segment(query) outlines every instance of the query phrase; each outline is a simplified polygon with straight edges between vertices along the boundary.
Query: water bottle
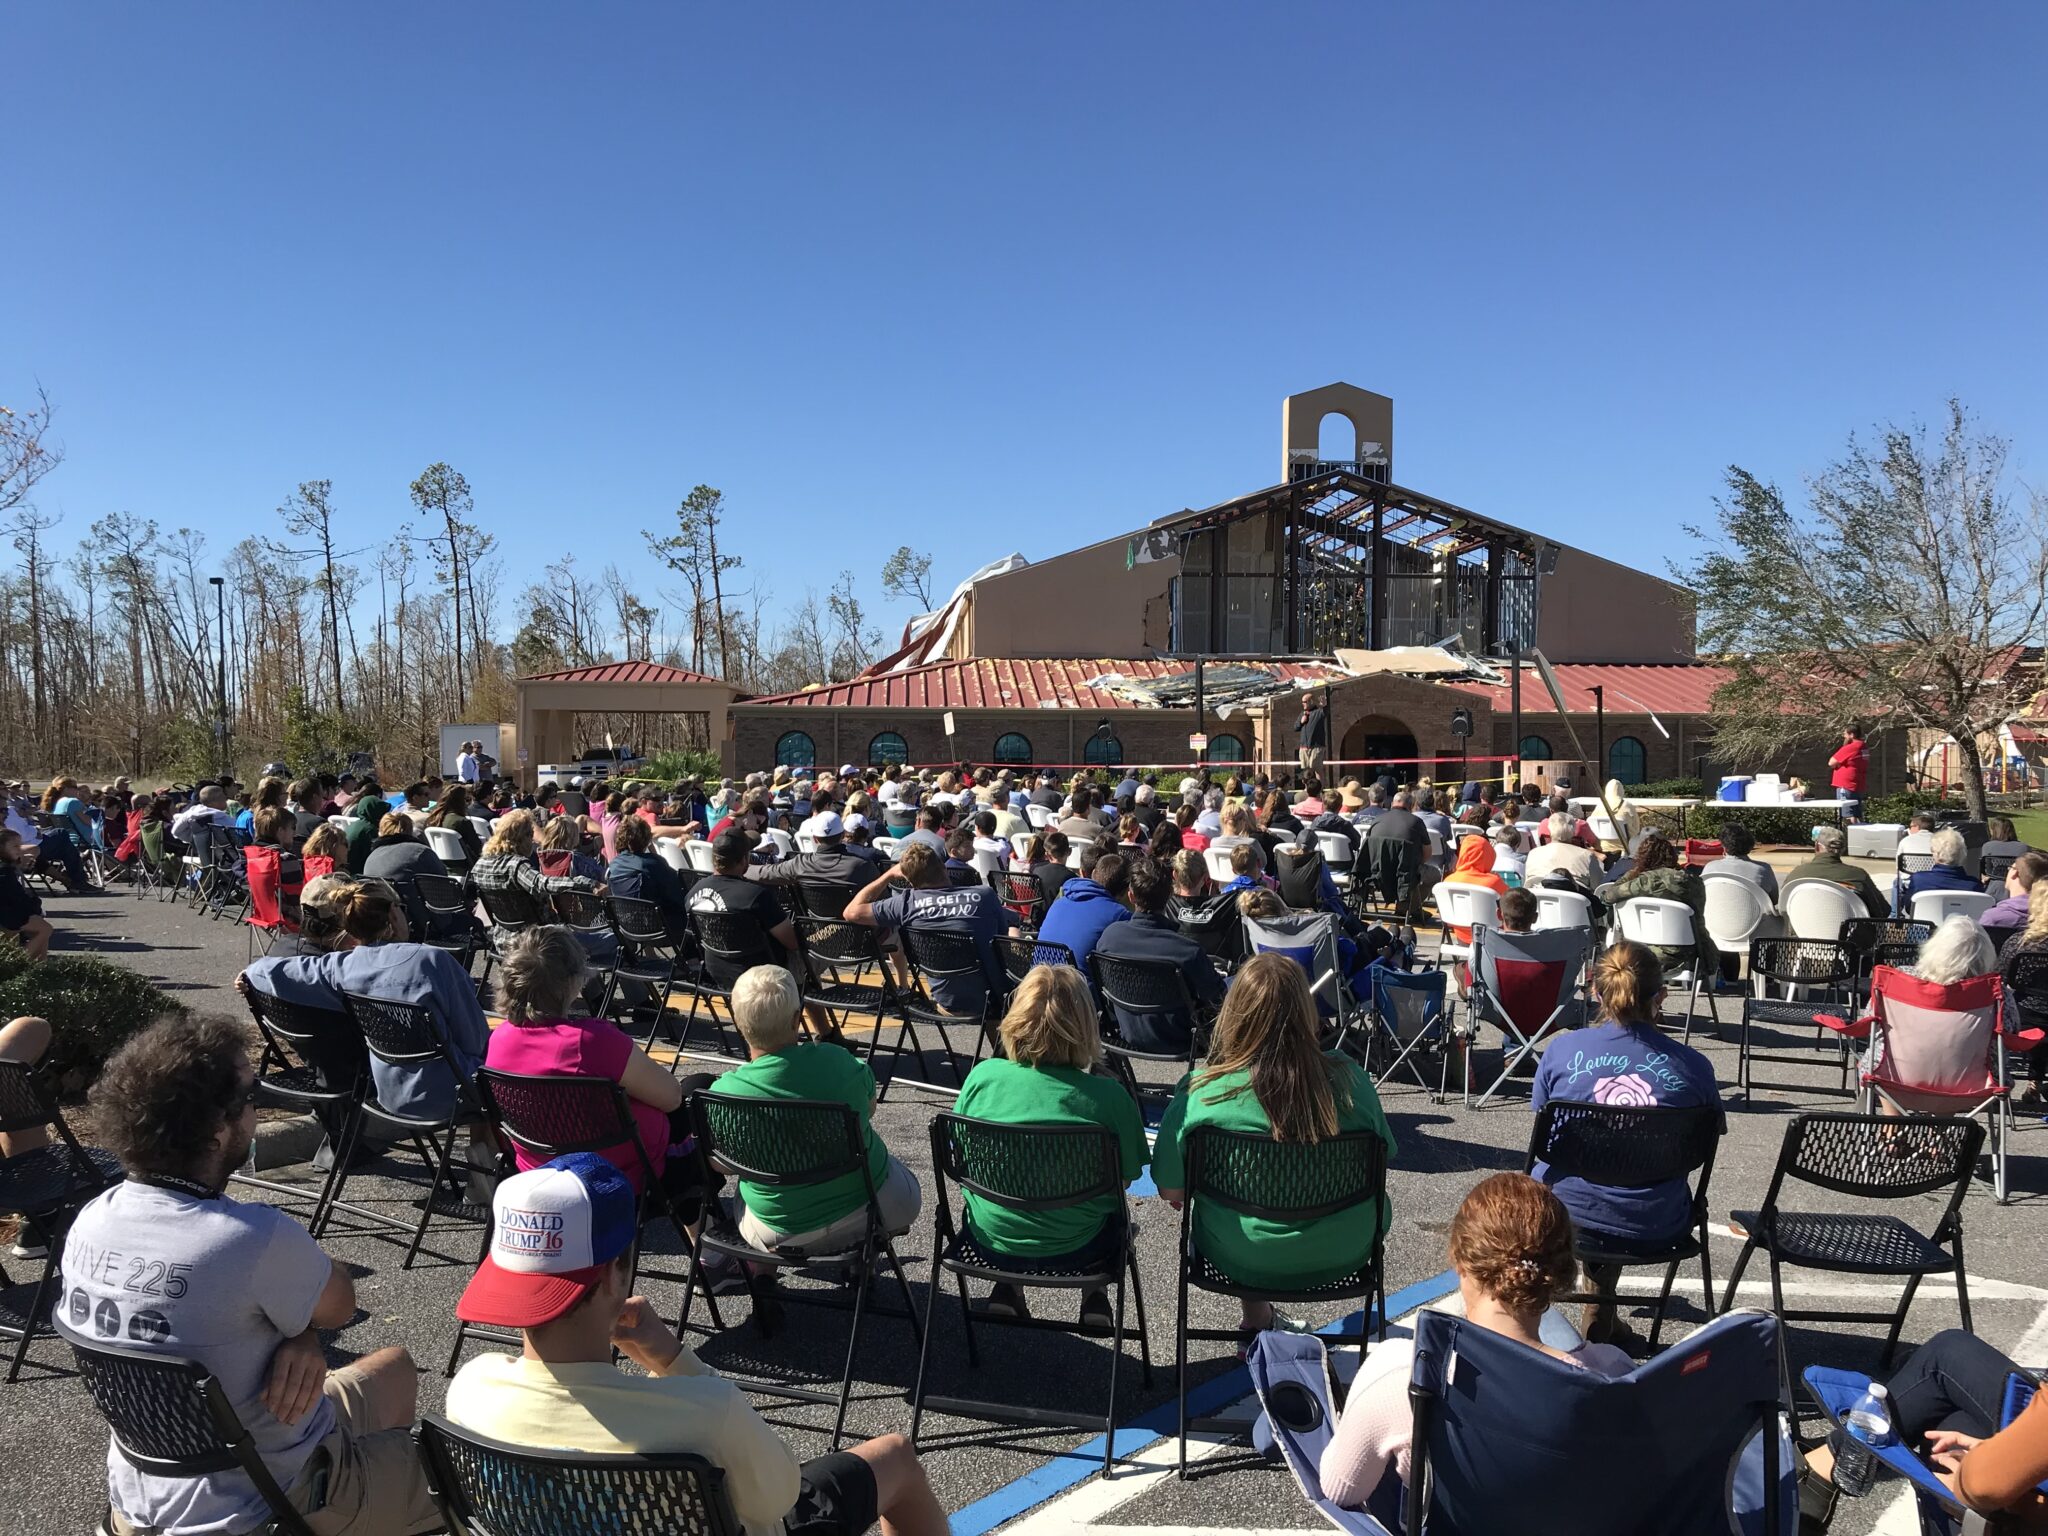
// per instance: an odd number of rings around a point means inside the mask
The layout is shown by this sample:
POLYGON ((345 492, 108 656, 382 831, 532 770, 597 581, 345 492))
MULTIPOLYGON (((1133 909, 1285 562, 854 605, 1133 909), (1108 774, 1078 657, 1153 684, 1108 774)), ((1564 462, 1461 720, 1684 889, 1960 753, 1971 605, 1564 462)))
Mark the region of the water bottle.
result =
POLYGON ((1878 1463, 1875 1448, 1890 1446, 1894 1437, 1891 1407, 1885 1386, 1874 1382, 1843 1416, 1842 1426, 1835 1436, 1833 1482, 1842 1495, 1856 1499, 1868 1493, 1875 1479, 1878 1463))

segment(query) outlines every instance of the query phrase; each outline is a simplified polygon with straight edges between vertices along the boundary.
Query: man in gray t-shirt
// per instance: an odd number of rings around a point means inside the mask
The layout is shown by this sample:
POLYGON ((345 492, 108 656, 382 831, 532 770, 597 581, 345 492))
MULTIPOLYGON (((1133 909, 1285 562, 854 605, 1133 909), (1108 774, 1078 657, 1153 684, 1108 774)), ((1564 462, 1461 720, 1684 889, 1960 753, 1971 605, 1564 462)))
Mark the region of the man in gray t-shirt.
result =
MULTIPOLYGON (((379 1350, 330 1373, 317 1330, 342 1328, 356 1312, 353 1282, 294 1219, 277 1208, 232 1200, 220 1192, 253 1143, 255 1119, 246 1036, 236 1024, 218 1017, 167 1021, 145 1030, 114 1055, 94 1090, 94 1103, 129 1178, 86 1205, 66 1237, 57 1321, 80 1341, 154 1350, 199 1360, 219 1382, 274 1479, 322 1536, 432 1530, 441 1525, 409 1442, 418 1372, 404 1350, 379 1350)), ((269 1510, 248 1476, 237 1470, 176 1479, 142 1471, 110 1441, 107 1459, 112 1532, 240 1532, 268 1520, 269 1510)))

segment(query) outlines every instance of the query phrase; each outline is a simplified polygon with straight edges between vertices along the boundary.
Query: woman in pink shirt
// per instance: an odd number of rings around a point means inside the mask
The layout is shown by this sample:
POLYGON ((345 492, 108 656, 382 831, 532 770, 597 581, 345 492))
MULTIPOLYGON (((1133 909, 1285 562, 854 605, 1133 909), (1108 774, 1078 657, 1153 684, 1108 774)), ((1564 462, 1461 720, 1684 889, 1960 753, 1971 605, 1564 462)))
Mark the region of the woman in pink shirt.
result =
MULTIPOLYGON (((1538 1337, 1541 1320, 1554 1298, 1570 1292, 1576 1277, 1570 1218, 1561 1203, 1543 1184, 1523 1174, 1503 1172, 1481 1181, 1468 1195, 1451 1223, 1448 1258, 1459 1276, 1460 1297, 1467 1320, 1574 1366, 1617 1377, 1633 1369, 1633 1360, 1613 1345, 1583 1343, 1569 1352, 1553 1348, 1538 1337)), ((1412 1341, 1395 1339, 1371 1350, 1350 1390, 1333 1439, 1323 1451, 1319 1471, 1324 1494, 1347 1507, 1399 1508, 1398 1491, 1390 1485, 1385 1500, 1373 1498, 1387 1477, 1405 1480, 1408 1473, 1413 1412, 1408 1393, 1413 1364, 1412 1341)))
MULTIPOLYGON (((688 1131, 683 1105, 689 1092, 714 1080, 707 1073, 678 1081, 608 1019, 581 1017, 580 995, 589 976, 584 951, 567 928, 552 925, 532 927, 513 941, 502 964, 497 990, 507 1022, 491 1031, 484 1066, 507 1073, 601 1077, 620 1084, 626 1094, 640 1149, 623 1140, 599 1153, 625 1174, 637 1191, 643 1187, 644 1168, 651 1168, 685 1223, 695 1223, 709 1184, 688 1131)), ((545 1161, 515 1145, 515 1159, 521 1172, 545 1161)))

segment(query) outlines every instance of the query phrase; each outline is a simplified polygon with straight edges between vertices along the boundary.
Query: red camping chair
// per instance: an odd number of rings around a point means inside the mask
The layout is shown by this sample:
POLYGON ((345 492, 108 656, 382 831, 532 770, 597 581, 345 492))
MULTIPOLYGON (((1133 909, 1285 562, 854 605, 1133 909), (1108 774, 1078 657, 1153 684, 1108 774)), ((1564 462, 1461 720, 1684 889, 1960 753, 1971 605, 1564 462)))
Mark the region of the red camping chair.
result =
POLYGON ((1501 1073, 1476 1102, 1481 1109, 1511 1077, 1519 1063, 1532 1059, 1551 1034, 1583 1026, 1590 1018, 1586 1000, 1579 984, 1592 958, 1590 930, 1576 928, 1515 932, 1477 926, 1473 934, 1472 984, 1468 999, 1471 1026, 1491 1022, 1503 1032, 1501 1073))
POLYGON ((1686 838, 1682 852, 1682 862, 1686 867, 1699 868, 1708 862, 1725 857, 1725 848, 1718 839, 1706 839, 1686 838))
MULTIPOLYGON (((242 850, 249 892, 249 910, 245 920, 248 930, 249 952, 253 957, 257 930, 265 934, 264 950, 267 954, 279 932, 299 932, 297 922, 284 911, 284 900, 287 894, 282 857, 278 848, 251 844, 242 850)), ((288 893, 295 898, 298 891, 294 889, 288 893)))
POLYGON ((1987 1116, 1995 1199, 2002 1204, 2007 1200, 2006 1147, 2012 1125, 2005 1057, 2008 1029, 2004 1016, 2002 977, 1994 972, 1945 985, 1925 981, 1882 964, 1872 974, 1871 1044, 1861 1074, 1868 1112, 1876 1112, 1879 1100, 1902 1115, 1987 1116))
POLYGON ((302 858, 303 882, 307 883, 334 873, 334 860, 326 855, 302 858))

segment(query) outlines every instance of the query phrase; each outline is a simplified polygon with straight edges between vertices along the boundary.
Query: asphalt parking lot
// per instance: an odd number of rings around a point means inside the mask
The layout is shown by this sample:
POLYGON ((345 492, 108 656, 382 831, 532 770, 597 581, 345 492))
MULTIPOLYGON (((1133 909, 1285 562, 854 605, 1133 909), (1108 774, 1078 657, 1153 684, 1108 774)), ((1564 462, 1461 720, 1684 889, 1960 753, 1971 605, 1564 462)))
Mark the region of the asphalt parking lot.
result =
MULTIPOLYGON (((1175 1217, 1144 1183, 1135 1198, 1154 1375, 1146 1388, 1131 1345, 1120 1382, 1121 1450, 1138 1459, 1106 1482, 1082 1448, 1087 1434, 1020 1430, 928 1414, 923 1430, 928 1471, 962 1536, 993 1530, 1068 1531, 1093 1523, 1156 1530, 1262 1530, 1320 1526, 1285 1471, 1252 1458, 1241 1444, 1218 1443, 1190 1483, 1171 1476, 1175 1217)), ((1531 1123, 1524 1098, 1509 1096, 1478 1112, 1391 1083, 1382 1100, 1400 1143, 1389 1180, 1395 1216, 1387 1244, 1387 1286, 1396 1316, 1445 1292, 1444 1235, 1454 1209, 1478 1175, 1522 1165, 1531 1123)), ((40 1342, 20 1383, 0 1387, 0 1416, 11 1486, 0 1531, 88 1530, 103 1506, 104 1427, 59 1347, 40 1342)), ((2034 1364, 2048 1357, 2048 1273, 2040 1260, 2048 1230, 2048 1133, 2037 1111, 2020 1116, 2013 1146, 2011 1204, 1999 1208, 1980 1178, 1963 1208, 1977 1331, 2034 1364)), ((422 1408, 439 1409, 453 1330, 452 1308, 478 1241, 475 1227, 438 1226, 418 1264, 401 1271, 402 1241, 336 1224, 326 1246, 355 1270, 361 1314, 330 1341, 334 1362, 388 1344, 405 1344, 422 1364, 422 1408)), ((151 975, 198 1009, 239 1009, 230 985, 245 956, 245 936, 232 926, 122 892, 49 901, 65 949, 92 950, 151 975)), ((981 1369, 967 1369, 956 1304, 947 1295, 933 1342, 933 1390, 1085 1412, 1099 1411, 1108 1372, 1106 1343, 1042 1332, 983 1328, 981 1369)), ((1841 1108, 1831 1056, 1772 1072, 1791 1085, 1734 1098, 1736 1048, 1705 1027, 1705 1004, 1692 1040, 1714 1059, 1728 1094, 1728 1129, 1712 1177, 1716 1219, 1761 1199, 1789 1117, 1804 1109, 1841 1108)), ((773 1339, 746 1325, 690 1339, 707 1362, 731 1372, 801 1381, 833 1378, 846 1343, 843 1316, 793 1306, 773 1339)), ((908 1323, 876 1316, 862 1339, 850 1428, 860 1435, 907 1429, 916 1352, 908 1323)), ((877 1125, 894 1152, 930 1181, 926 1124, 947 1098, 899 1086, 878 1110, 877 1125)), ((1876 1367, 1881 1329, 1798 1325, 1790 1336, 1794 1362, 1876 1367)), ((1796 1305, 1885 1306, 1878 1284, 1806 1272, 1794 1276, 1796 1305)), ((1196 1346, 1190 1382, 1217 1405, 1242 1397, 1242 1380, 1224 1345, 1196 1346)), ((804 1456, 824 1450, 830 1409, 757 1400, 804 1456)), ((1905 1330, 1909 1345, 1958 1320, 1954 1285, 1923 1284, 1905 1330)), ((351 1180, 349 1200, 407 1213, 414 1192, 388 1175, 402 1165, 386 1162, 351 1180)), ((932 1232, 929 1209, 900 1248, 917 1306, 925 1306, 932 1232)), ((1907 1530, 1883 1489, 1837 1519, 1837 1531, 1907 1530)), ((1680 1275, 1665 1338, 1703 1319, 1697 1270, 1680 1275)), ((1223 1326, 1234 1320, 1234 1303, 1196 1294, 1195 1320, 1223 1326)), ((1716 1288, 1723 1286, 1739 1242, 1724 1230, 1712 1246, 1716 1288)), ((1761 1260, 1744 1279, 1743 1304, 1769 1304, 1761 1260)), ((647 1292, 672 1316, 681 1287, 650 1279, 647 1292)), ((1655 1287, 1652 1271, 1633 1271, 1629 1288, 1655 1287)), ((272 1175, 312 1187, 307 1167, 272 1175)), ((1909 1201, 1930 1224, 1938 1202, 1909 1201)), ((1724 996, 1720 1016, 1731 1023, 1739 1004, 1724 996)), ((10 1260, 9 1277, 21 1281, 29 1267, 10 1260)), ((1309 1319, 1323 1325, 1340 1316, 1333 1307, 1309 1319)))

